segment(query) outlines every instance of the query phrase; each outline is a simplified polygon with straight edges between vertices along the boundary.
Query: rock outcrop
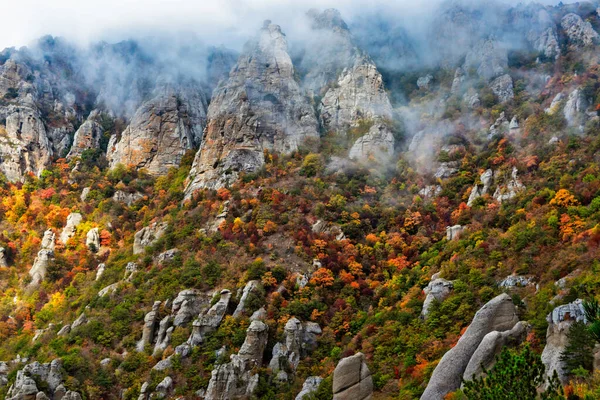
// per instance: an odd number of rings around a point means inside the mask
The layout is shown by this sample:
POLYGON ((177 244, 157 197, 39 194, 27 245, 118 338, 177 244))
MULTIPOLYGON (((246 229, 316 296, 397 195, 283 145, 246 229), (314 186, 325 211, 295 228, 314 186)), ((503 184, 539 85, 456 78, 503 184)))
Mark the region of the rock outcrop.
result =
POLYGON ((569 40, 569 45, 578 48, 592 45, 599 42, 599 36, 590 23, 584 20, 578 15, 573 13, 569 13, 562 18, 561 22, 561 26, 565 32, 569 40))
POLYGON ((493 195, 493 198, 500 203, 510 200, 517 196, 521 192, 525 189, 525 187, 518 178, 518 171, 516 167, 513 167, 510 179, 506 182, 498 185, 493 195))
POLYGON ((566 120, 569 126, 575 126, 580 125, 584 122, 585 112, 588 106, 587 100, 584 97, 580 89, 574 89, 569 95, 565 104, 563 111, 566 120))
POLYGON ((204 340, 207 334, 214 332, 217 329, 227 312, 232 293, 227 289, 221 291, 219 301, 216 303, 207 311, 199 316, 193 323, 193 330, 188 342, 191 346, 196 346, 201 344, 204 340))
POLYGON ((248 297, 251 293, 256 292, 260 287, 259 281, 254 280, 248 281, 243 289, 241 297, 240 297, 238 305, 233 313, 233 317, 240 317, 245 311, 245 307, 246 301, 248 297))
POLYGON ((67 391, 63 385, 64 379, 62 363, 61 359, 56 359, 49 363, 42 364, 37 361, 27 365, 16 373, 15 383, 8 390, 6 400, 13 400, 50 399, 50 398, 68 400, 82 400, 81 395, 73 391, 67 391))
POLYGON ((130 206, 136 202, 144 198, 143 194, 139 192, 132 192, 134 193, 127 192, 120 190, 116 190, 113 196, 113 200, 119 202, 126 204, 128 206, 130 206))
POLYGON ((306 397, 317 391, 323 379, 318 376, 308 376, 304 382, 301 390, 295 398, 295 400, 302 400, 306 397))
POLYGON ((30 286, 36 286, 42 282, 45 277, 49 263, 54 258, 55 238, 55 233, 51 230, 46 230, 41 243, 41 248, 38 253, 32 267, 29 272, 31 279, 30 286))
POLYGON ((274 374, 276 374, 278 380, 283 382, 289 379, 288 373, 294 373, 298 366, 301 358, 307 354, 316 343, 316 336, 322 333, 318 324, 312 323, 303 324, 298 318, 293 317, 287 321, 284 329, 285 335, 284 341, 275 344, 272 351, 272 357, 269 366, 274 374))
POLYGON ((365 357, 362 353, 358 353, 352 356, 341 359, 335 369, 333 375, 333 400, 371 400, 373 389, 373 382, 371 373, 366 363, 365 357))
POLYGON ((434 301, 441 302, 449 296, 453 289, 453 282, 440 278, 435 278, 434 280, 432 276, 432 279, 427 286, 423 291, 426 296, 422 309, 421 316, 426 320, 429 310, 429 309, 434 301))
POLYGON ((254 320, 250 325, 248 329, 245 341, 237 354, 231 355, 231 359, 229 363, 217 365, 211 374, 211 378, 208 385, 205 396, 205 400, 223 400, 241 397, 250 397, 254 391, 258 383, 258 374, 254 372, 255 368, 261 366, 264 352, 268 337, 268 326, 262 322, 254 320))
POLYGON ((228 80, 222 82, 215 90, 208 111, 208 124, 203 144, 196 155, 188 180, 186 195, 190 196, 194 190, 201 188, 218 188, 228 184, 235 180, 240 172, 253 172, 264 164, 264 150, 288 153, 297 149, 299 144, 308 138, 318 138, 318 125, 314 111, 295 80, 292 61, 287 51, 287 41, 279 26, 266 21, 257 38, 246 44, 245 48, 236 65, 229 74, 228 80))
POLYGON ((467 204, 470 208, 472 206, 475 200, 481 197, 487 193, 493 181, 493 172, 490 168, 480 175, 481 184, 474 185, 471 191, 467 204))
POLYGON ((185 152, 200 145, 206 120, 207 101, 200 87, 191 83, 189 88, 176 90, 168 86, 157 90, 155 97, 141 105, 133 117, 128 127, 121 133, 120 137, 112 136, 107 152, 107 157, 112 168, 119 164, 146 169, 151 175, 165 175, 170 167, 178 167, 185 152))
POLYGON ((209 303, 210 299, 205 295, 194 289, 187 289, 180 292, 179 293, 173 302, 171 311, 174 316, 173 321, 173 325, 176 327, 185 325, 192 321, 209 303))
POLYGON ((459 388, 464 373, 474 353, 486 335, 494 331, 505 331, 513 328, 518 321, 516 310, 511 298, 506 294, 501 294, 488 302, 476 313, 471 323, 456 345, 445 354, 434 370, 426 389, 421 397, 422 400, 442 400, 446 394, 459 388))
POLYGON ((366 134, 358 139, 356 141, 352 146, 349 153, 349 158, 363 162, 386 164, 393 155, 395 142, 393 134, 385 124, 374 124, 366 134))
POLYGON ((150 246, 163 236, 167 229, 168 225, 166 222, 159 223, 155 222, 148 226, 135 233, 134 238, 133 250, 133 254, 139 254, 143 253, 146 247, 150 246))
POLYGON ((546 368, 545 374, 547 378, 551 378, 555 370, 561 382, 566 383, 568 379, 561 356, 565 348, 568 344, 568 339, 567 335, 571 326, 575 322, 586 322, 585 313, 583 307, 582 300, 579 299, 574 302, 556 307, 546 318, 549 324, 546 337, 546 345, 542 353, 541 359, 546 368))
POLYGON ((136 346, 137 351, 142 352, 145 346, 150 344, 154 341, 154 337, 156 329, 156 326, 159 320, 159 310, 161 303, 160 301, 156 301, 152 306, 152 310, 145 315, 144 320, 144 325, 142 333, 142 337, 136 346))
POLYGON ((97 252, 100 248, 100 237, 99 228, 96 227, 89 230, 86 235, 86 246, 89 250, 93 252, 97 252))
POLYGON ((75 235, 78 225, 82 222, 83 218, 80 213, 72 213, 68 215, 65 227, 63 229, 60 236, 60 239, 63 244, 66 244, 69 239, 75 235))
POLYGON ((472 68, 476 69, 478 75, 485 80, 489 80, 496 78, 504 73, 508 67, 508 54, 507 49, 502 46, 500 42, 492 38, 480 41, 470 50, 466 56, 465 63, 463 69, 468 70, 472 68))
POLYGON ((490 84, 490 88, 492 91, 498 98, 501 103, 506 103, 514 98, 514 92, 513 81, 510 75, 504 74, 493 80, 490 84))
POLYGON ((463 226, 459 225, 453 225, 455 226, 450 226, 446 228, 446 239, 449 241, 458 240, 460 237, 465 228, 463 226))
POLYGON ((515 347, 525 340, 530 328, 528 323, 520 321, 512 329, 504 331, 493 331, 484 336, 476 351, 473 354, 467 366, 463 375, 463 380, 473 380, 474 377, 479 377, 483 371, 482 366, 488 370, 495 364, 495 358, 502 350, 505 346, 515 347))
POLYGON ((102 136, 104 132, 102 127, 99 122, 100 118, 100 112, 97 110, 93 110, 86 120, 78 129, 75 134, 71 148, 67 156, 69 158, 81 156, 84 151, 90 149, 99 149, 102 136))

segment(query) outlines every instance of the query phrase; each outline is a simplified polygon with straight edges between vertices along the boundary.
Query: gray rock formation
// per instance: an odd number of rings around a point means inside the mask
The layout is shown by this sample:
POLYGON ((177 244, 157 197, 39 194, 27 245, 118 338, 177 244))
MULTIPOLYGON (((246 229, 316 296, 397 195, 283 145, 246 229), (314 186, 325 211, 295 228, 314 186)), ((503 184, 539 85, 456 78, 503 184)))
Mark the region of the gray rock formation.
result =
POLYGON ((125 268, 124 278, 124 280, 129 281, 133 278, 134 274, 138 271, 138 265, 134 262, 128 262, 125 268))
POLYGON ((71 326, 70 324, 66 324, 57 332, 57 336, 68 336, 71 330, 71 326))
POLYGON ((270 368, 280 381, 288 381, 288 376, 286 371, 295 372, 300 360, 304 334, 304 326, 297 318, 293 317, 287 321, 284 329, 285 335, 285 339, 283 343, 276 343, 272 351, 272 358, 269 364, 270 368))
POLYGON ((495 364, 495 358, 502 350, 505 346, 515 347, 524 341, 530 329, 528 322, 519 321, 512 329, 504 331, 493 331, 484 336, 476 351, 473 354, 467 366, 463 375, 463 380, 473 380, 474 377, 479 377, 483 371, 482 366, 488 370, 495 364))
POLYGON ((442 179, 448 178, 458 172, 457 163, 451 162, 442 162, 436 171, 434 175, 435 178, 442 179))
POLYGON ((9 368, 8 364, 5 362, 0 362, 0 387, 6 386, 8 382, 8 378, 9 368))
POLYGON ((257 38, 248 42, 236 65, 232 70, 227 81, 223 81, 215 90, 208 112, 208 124, 203 145, 196 155, 186 187, 186 196, 190 196, 194 190, 201 188, 218 188, 228 184, 237 178, 239 172, 253 172, 264 164, 264 150, 288 153, 297 149, 299 144, 308 138, 318 138, 318 125, 314 111, 294 79, 294 70, 291 59, 287 51, 287 41, 279 26, 266 21, 257 38))
POLYGON ((513 199, 519 193, 525 189, 525 187, 518 178, 518 171, 516 167, 513 167, 510 179, 506 182, 498 185, 493 195, 493 198, 500 203, 513 199))
POLYGON ((490 84, 490 88, 495 95, 496 95, 501 103, 506 103, 514 98, 514 92, 513 81, 510 75, 506 74, 500 76, 492 81, 490 84))
POLYGON ((561 26, 565 32, 569 40, 569 44, 574 47, 579 48, 592 45, 598 42, 599 36, 590 23, 582 20, 582 18, 578 15, 573 13, 569 13, 562 18, 561 22, 561 26))
POLYGON ((426 389, 421 397, 422 400, 441 400, 446 394, 460 388, 461 380, 472 356, 486 335, 493 331, 505 331, 513 328, 518 321, 515 307, 510 297, 506 294, 501 294, 488 302, 476 313, 471 323, 456 345, 445 354, 434 370, 426 389))
POLYGON ((145 315, 144 321, 144 325, 142 333, 142 337, 136 346, 137 351, 142 352, 146 345, 153 343, 155 335, 156 330, 156 326, 159 320, 159 310, 161 303, 160 301, 155 301, 152 307, 152 310, 145 315))
POLYGON ((156 335, 156 343, 153 352, 153 356, 157 356, 163 351, 167 348, 170 343, 171 337, 173 330, 172 322, 172 318, 169 314, 160 321, 158 331, 156 335))
POLYGON ((71 329, 73 330, 83 325, 88 323, 89 321, 85 313, 86 312, 84 312, 80 314, 80 315, 71 325, 71 329))
POLYGON ((321 118, 326 129, 336 132, 343 132, 351 126, 355 126, 362 120, 391 120, 393 116, 391 104, 385 90, 381 75, 372 61, 365 57, 357 57, 353 67, 344 70, 340 75, 336 84, 326 92, 321 101, 319 108, 321 118))
POLYGON ((510 275, 498 283, 499 288, 506 288, 508 289, 518 287, 525 287, 534 283, 533 277, 529 277, 517 275, 510 275))
POLYGON ((97 267, 95 279, 96 281, 100 279, 103 274, 105 270, 106 266, 104 263, 102 263, 97 266, 97 267))
POLYGON ((119 202, 126 204, 128 206, 130 206, 136 202, 144 198, 143 194, 139 192, 135 192, 131 193, 129 192, 125 192, 121 190, 117 190, 114 194, 113 196, 113 200, 119 202))
POLYGON ((446 239, 449 241, 458 240, 460 237, 465 228, 463 226, 459 225, 453 225, 455 226, 450 226, 446 228, 446 239))
POLYGON ((335 369, 333 375, 333 400, 371 400, 373 389, 373 383, 371 373, 366 363, 365 357, 362 353, 358 353, 352 356, 341 359, 335 369))
POLYGON ((71 213, 67 218, 66 224, 61 233, 60 239, 63 244, 66 244, 69 239, 75 235, 78 225, 82 222, 83 218, 80 213, 71 213))
POLYGON ((173 380, 171 377, 167 376, 157 385, 153 394, 152 393, 152 398, 161 399, 166 398, 173 388, 173 380))
POLYGON ((427 286, 423 291, 426 295, 422 310, 421 315, 426 320, 429 310, 429 309, 434 301, 440 302, 447 298, 450 294, 453 289, 453 282, 440 278, 432 279, 427 286))
POLYGON ((55 239, 55 235, 53 231, 49 229, 50 230, 45 231, 41 244, 41 248, 38 253, 32 267, 29 272, 31 279, 30 286, 36 286, 42 282, 45 277, 49 263, 54 257, 55 239))
POLYGON ((0 246, 0 268, 4 268, 8 266, 7 258, 6 254, 6 250, 5 248, 0 246))
POLYGON ((550 106, 544 110, 546 111, 545 112, 550 115, 551 115, 555 114, 558 110, 561 104, 564 99, 564 94, 562 93, 558 93, 553 99, 550 106))
POLYGON ((248 328, 246 338, 242 346, 237 354, 231 355, 231 360, 229 363, 217 365, 212 372, 208 387, 206 391, 205 400, 224 400, 241 397, 250 397, 254 391, 258 382, 258 374, 254 372, 255 368, 261 366, 262 362, 263 354, 268 338, 268 326, 260 321, 253 321, 248 328))
POLYGON ((248 297, 252 292, 256 292, 260 287, 260 282, 256 280, 251 280, 253 281, 248 281, 244 288, 238 304, 233 314, 234 318, 240 317, 245 311, 245 304, 248 297))
POLYGON ((83 151, 90 149, 99 149, 100 145, 100 141, 104 132, 102 127, 99 122, 100 116, 100 112, 97 110, 93 110, 89 115, 87 119, 78 129, 75 134, 71 148, 67 156, 67 158, 77 157, 82 155, 83 151))
POLYGON ((585 112, 588 107, 587 101, 582 94, 580 89, 574 89, 569 95, 565 104, 563 111, 566 120, 569 126, 574 126, 581 125, 584 121, 585 116, 585 112))
POLYGON ((2 161, 0 165, 0 170, 11 182, 22 180, 27 173, 32 173, 37 176, 50 164, 53 152, 47 133, 39 112, 33 105, 15 106, 11 105, 7 107, 0 107, 0 120, 5 120, 5 125, 0 125, 0 157, 2 161))
POLYGON ((366 134, 358 139, 356 141, 352 146, 349 153, 349 158, 363 162, 376 163, 385 164, 389 162, 394 152, 394 144, 395 142, 393 134, 385 124, 374 124, 366 134))
POLYGON ((428 185, 420 190, 419 193, 419 197, 420 195, 425 200, 433 198, 440 194, 442 190, 441 186, 437 185, 428 185))
POLYGON ((30 364, 25 365, 21 370, 17 371, 15 382, 8 390, 6 400, 12 400, 48 399, 50 398, 68 400, 81 400, 80 394, 72 391, 66 391, 63 385, 64 379, 61 359, 56 359, 49 363, 41 364, 37 361, 30 364), (43 384, 43 388, 38 388, 38 384, 43 384))
POLYGON ((225 289, 221 291, 219 301, 216 303, 207 311, 199 316, 193 323, 193 330, 188 342, 191 346, 196 346, 201 344, 204 340, 207 334, 214 332, 219 326, 227 311, 231 297, 231 292, 225 289))
POLYGON ((508 54, 507 49, 502 46, 497 40, 490 38, 479 42, 467 53, 463 69, 468 70, 472 68, 477 69, 477 74, 482 78, 486 80, 490 80, 503 74, 508 67, 508 54))
POLYGON ((454 77, 451 88, 451 92, 453 95, 457 95, 461 93, 462 89, 462 86, 465 80, 466 79, 465 74, 463 69, 459 67, 459 68, 456 69, 454 77))
POLYGON ((173 248, 159 254, 156 258, 156 262, 160 265, 161 265, 166 262, 172 261, 179 253, 180 255, 180 250, 176 248, 173 248))
POLYGON ((179 293, 173 302, 171 311, 174 316, 173 323, 174 327, 185 325, 192 321, 209 303, 210 299, 202 293, 194 289, 187 289, 180 292, 179 293))
POLYGON ((481 185, 477 184, 473 186, 467 204, 470 208, 474 201, 480 197, 481 197, 487 193, 493 181, 493 170, 489 169, 482 173, 480 177, 481 185))
POLYGON ((119 164, 146 169, 151 175, 165 175, 170 167, 178 167, 182 157, 187 150, 198 147, 202 139, 202 133, 206 123, 207 101, 201 88, 190 82, 190 86, 185 89, 176 90, 169 86, 157 89, 152 99, 142 104, 133 117, 130 124, 120 136, 111 138, 107 152, 107 157, 112 168, 119 164))
POLYGON ((313 224, 311 228, 314 233, 323 234, 334 236, 338 240, 345 240, 345 235, 339 226, 322 220, 319 220, 313 224))
POLYGON ((100 248, 100 241, 99 228, 96 227, 89 230, 86 235, 86 247, 92 251, 97 252, 100 248))
POLYGON ((572 324, 577 321, 586 323, 586 319, 583 307, 582 300, 578 299, 574 302, 556 307, 546 318, 549 324, 547 331, 546 344, 542 353, 541 359, 546 368, 545 374, 547 378, 551 378, 555 370, 561 382, 564 384, 568 382, 568 378, 561 359, 561 355, 568 343, 568 339, 567 335, 572 324))
POLYGON ((308 376, 304 382, 301 390, 299 394, 295 398, 295 400, 302 400, 306 397, 317 391, 323 379, 318 376, 308 376))
POLYGON ((135 233, 134 238, 133 250, 133 254, 140 254, 144 252, 146 247, 153 245, 155 242, 163 236, 167 229, 168 225, 166 222, 159 223, 155 222, 150 225, 146 227, 135 233))
POLYGON ((428 75, 420 77, 417 80, 417 87, 422 90, 428 90, 433 80, 433 76, 429 73, 428 75))

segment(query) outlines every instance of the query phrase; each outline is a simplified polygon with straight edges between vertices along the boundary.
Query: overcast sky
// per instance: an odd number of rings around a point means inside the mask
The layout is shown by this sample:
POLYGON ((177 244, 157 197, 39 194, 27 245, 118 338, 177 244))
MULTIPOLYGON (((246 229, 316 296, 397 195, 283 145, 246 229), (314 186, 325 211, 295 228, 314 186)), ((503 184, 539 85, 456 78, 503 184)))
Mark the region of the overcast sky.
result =
POLYGON ((440 0, 226 0, 11 0, 2 5, 2 11, 5 17, 0 25, 0 48, 26 45, 42 35, 49 34, 62 37, 81 45, 100 40, 117 41, 129 38, 164 33, 178 33, 195 34, 210 44, 236 47, 257 30, 262 20, 271 19, 285 30, 292 30, 297 17, 312 7, 322 9, 332 7, 338 8, 347 20, 368 10, 383 8, 398 15, 399 19, 414 18, 416 14, 429 12, 440 0))

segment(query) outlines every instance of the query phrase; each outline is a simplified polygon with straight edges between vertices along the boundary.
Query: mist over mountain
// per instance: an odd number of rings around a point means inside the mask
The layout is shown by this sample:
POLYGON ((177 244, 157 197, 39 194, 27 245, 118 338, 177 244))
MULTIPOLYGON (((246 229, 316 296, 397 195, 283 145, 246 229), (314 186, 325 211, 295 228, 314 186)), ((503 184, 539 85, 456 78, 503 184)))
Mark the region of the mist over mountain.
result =
POLYGON ((413 399, 595 399, 600 391, 600 263, 600 4, 596 2, 524 2, 492 0, 380 1, 173 1, 39 2, 25 1, 1 6, 8 16, 0 31, 0 141, 0 398, 13 400, 154 399, 265 399, 328 400, 413 399))

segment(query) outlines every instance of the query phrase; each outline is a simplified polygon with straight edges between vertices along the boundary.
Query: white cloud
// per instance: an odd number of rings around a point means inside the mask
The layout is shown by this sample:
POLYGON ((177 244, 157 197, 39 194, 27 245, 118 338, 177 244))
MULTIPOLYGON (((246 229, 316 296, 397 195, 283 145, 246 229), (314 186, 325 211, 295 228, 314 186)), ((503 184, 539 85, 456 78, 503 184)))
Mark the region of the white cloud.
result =
POLYGON ((416 13, 428 13, 440 0, 245 0, 14 0, 4 0, 1 9, 5 17, 0 25, 0 48, 26 45, 42 35, 62 36, 71 41, 81 44, 99 40, 117 41, 129 38, 164 33, 190 32, 196 34, 210 44, 223 44, 236 47, 256 31, 263 19, 271 19, 286 31, 293 30, 298 17, 311 7, 322 8, 337 7, 348 20, 367 11, 384 8, 398 14, 398 18, 413 18, 416 13))

